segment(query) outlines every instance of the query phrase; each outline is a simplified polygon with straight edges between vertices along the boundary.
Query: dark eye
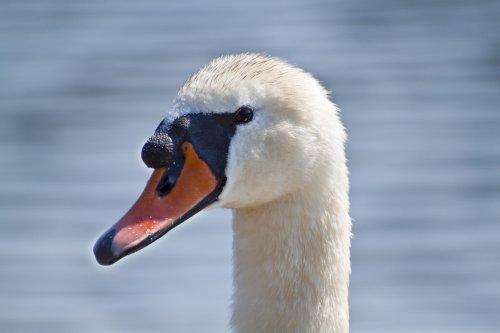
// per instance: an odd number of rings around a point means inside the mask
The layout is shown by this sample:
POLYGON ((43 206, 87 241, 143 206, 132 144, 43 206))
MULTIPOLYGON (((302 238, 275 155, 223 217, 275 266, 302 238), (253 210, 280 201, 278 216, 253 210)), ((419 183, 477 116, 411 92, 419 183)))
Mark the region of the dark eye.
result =
POLYGON ((234 114, 235 120, 239 123, 246 123, 252 120, 253 116, 253 110, 249 107, 245 106, 241 106, 234 114))

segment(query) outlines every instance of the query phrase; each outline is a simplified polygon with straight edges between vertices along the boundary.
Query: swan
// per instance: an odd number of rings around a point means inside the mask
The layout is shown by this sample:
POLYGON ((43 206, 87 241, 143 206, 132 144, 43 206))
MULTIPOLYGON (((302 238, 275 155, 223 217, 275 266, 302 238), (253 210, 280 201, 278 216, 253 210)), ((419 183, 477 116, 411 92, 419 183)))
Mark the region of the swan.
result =
POLYGON ((350 270, 351 219, 349 215, 348 176, 344 147, 346 136, 337 107, 329 98, 327 91, 312 75, 280 59, 260 54, 245 53, 216 58, 190 76, 180 89, 171 109, 142 149, 142 160, 154 171, 139 199, 123 217, 99 238, 94 247, 95 258, 101 265, 108 265, 146 246, 206 207, 224 207, 232 210, 234 239, 233 243, 234 289, 230 327, 233 332, 349 332, 348 289, 350 270))

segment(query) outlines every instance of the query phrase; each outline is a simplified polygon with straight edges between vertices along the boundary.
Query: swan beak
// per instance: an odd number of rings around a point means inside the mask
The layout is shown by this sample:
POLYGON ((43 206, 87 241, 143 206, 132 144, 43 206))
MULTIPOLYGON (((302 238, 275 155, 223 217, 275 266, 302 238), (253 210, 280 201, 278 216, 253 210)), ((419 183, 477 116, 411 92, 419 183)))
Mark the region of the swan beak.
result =
POLYGON ((128 212, 113 226, 99 238, 94 247, 94 253, 98 262, 103 265, 110 265, 127 255, 137 251, 150 244, 181 223, 215 201, 223 181, 214 175, 207 163, 199 157, 193 145, 187 141, 181 145, 182 155, 178 162, 166 167, 162 167, 154 170, 142 194, 128 212))

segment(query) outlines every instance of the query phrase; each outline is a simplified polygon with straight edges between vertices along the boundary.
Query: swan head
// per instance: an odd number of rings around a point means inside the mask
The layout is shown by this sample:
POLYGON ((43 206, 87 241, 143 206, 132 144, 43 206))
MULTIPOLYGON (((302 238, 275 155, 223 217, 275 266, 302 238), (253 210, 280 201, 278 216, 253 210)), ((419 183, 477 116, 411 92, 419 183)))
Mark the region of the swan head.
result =
POLYGON ((94 247, 94 252, 99 263, 107 265, 148 245, 176 226, 206 207, 244 208, 262 205, 321 181, 321 176, 336 158, 343 163, 343 155, 344 130, 338 117, 338 111, 319 82, 306 72, 281 60, 257 54, 241 54, 217 58, 192 75, 183 85, 177 95, 172 108, 143 147, 142 157, 147 166, 153 168, 154 172, 143 193, 128 213, 99 239, 94 247))

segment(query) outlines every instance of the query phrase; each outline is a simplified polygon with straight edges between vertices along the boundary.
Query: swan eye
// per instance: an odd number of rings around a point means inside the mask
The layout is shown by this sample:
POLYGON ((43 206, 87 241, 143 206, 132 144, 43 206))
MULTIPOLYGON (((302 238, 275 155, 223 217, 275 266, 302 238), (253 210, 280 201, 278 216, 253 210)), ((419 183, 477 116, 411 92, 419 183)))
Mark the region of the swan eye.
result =
POLYGON ((236 111, 234 114, 235 120, 239 123, 246 123, 252 120, 253 116, 253 111, 250 107, 244 106, 243 106, 236 110, 236 111))

